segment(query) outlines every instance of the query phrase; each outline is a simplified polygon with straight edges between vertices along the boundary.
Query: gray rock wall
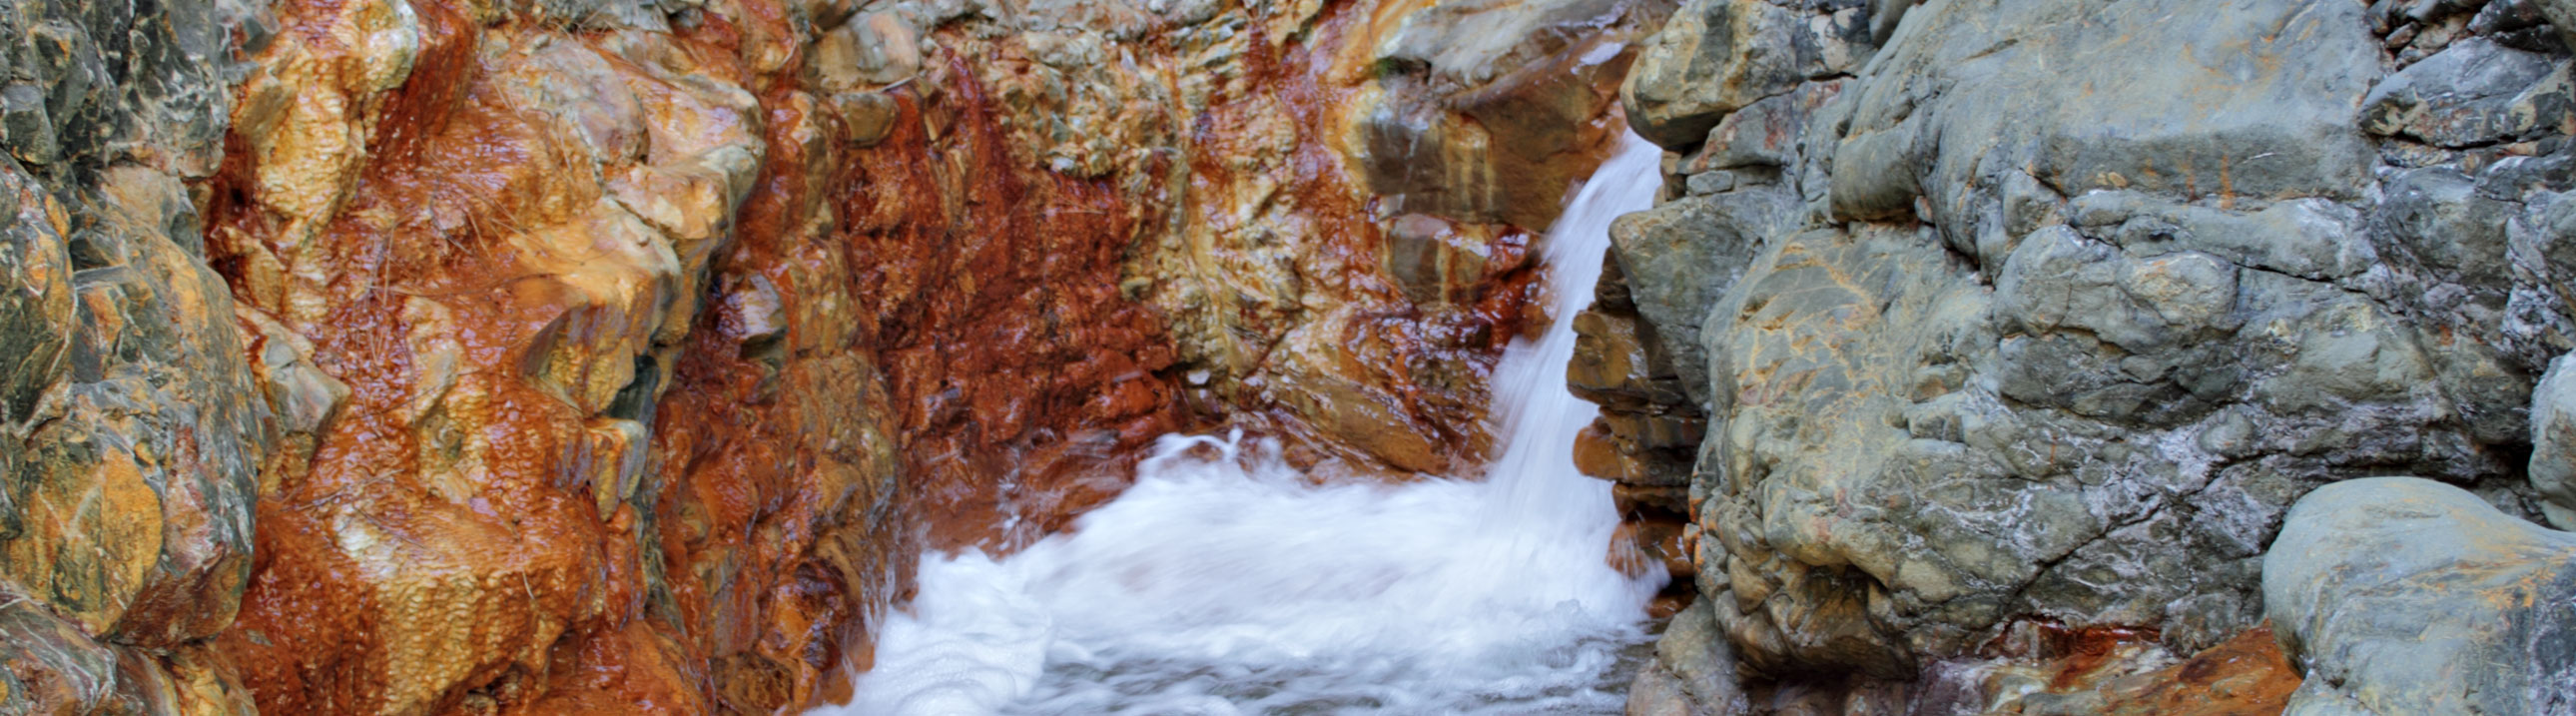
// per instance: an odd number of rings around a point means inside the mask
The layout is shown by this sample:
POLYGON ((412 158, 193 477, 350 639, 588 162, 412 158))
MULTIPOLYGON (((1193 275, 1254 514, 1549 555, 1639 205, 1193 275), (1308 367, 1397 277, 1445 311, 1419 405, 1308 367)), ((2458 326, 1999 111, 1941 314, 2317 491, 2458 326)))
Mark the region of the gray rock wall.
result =
POLYGON ((2376 474, 2417 474, 2459 485, 2516 517, 2567 508, 2565 440, 2533 437, 2534 382, 2570 345, 2576 219, 2561 193, 2576 187, 2569 52, 2541 2, 1937 0, 1926 4, 1694 0, 1647 46, 1625 88, 1631 124, 1673 152, 1665 204, 1622 222, 1613 251, 1638 311, 1709 416, 1689 488, 1699 587, 1752 680, 1913 679, 1931 662, 1963 656, 2017 619, 2156 627, 2169 648, 2197 651, 2262 620, 2261 561, 2292 501, 2324 484, 2376 474))

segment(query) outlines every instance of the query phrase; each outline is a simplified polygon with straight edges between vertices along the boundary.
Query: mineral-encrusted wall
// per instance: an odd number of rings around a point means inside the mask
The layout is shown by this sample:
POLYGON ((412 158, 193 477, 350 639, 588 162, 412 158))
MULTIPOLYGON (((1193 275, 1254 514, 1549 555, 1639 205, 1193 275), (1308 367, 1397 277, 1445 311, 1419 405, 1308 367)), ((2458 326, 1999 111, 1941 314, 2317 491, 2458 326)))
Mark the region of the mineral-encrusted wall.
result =
POLYGON ((209 260, 230 279, 236 299, 274 319, 277 344, 349 390, 316 425, 307 460, 282 460, 259 504, 258 562, 239 618, 217 643, 267 711, 409 713, 535 705, 566 710, 633 702, 675 712, 776 705, 825 675, 861 602, 818 606, 802 593, 843 585, 859 600, 893 588, 857 550, 893 498, 890 446, 876 438, 865 361, 820 360, 789 366, 789 380, 837 372, 846 389, 804 392, 773 419, 793 418, 766 456, 691 449, 692 428, 758 431, 756 407, 729 405, 665 417, 658 396, 707 340, 691 329, 733 307, 708 290, 713 266, 751 235, 792 230, 795 219, 776 217, 814 199, 769 188, 803 169, 795 134, 821 135, 781 85, 799 41, 780 7, 739 7, 669 27, 661 15, 559 7, 523 8, 393 1, 275 5, 273 36, 245 47, 258 67, 241 85, 224 172, 209 183, 209 260), (729 457, 748 468, 697 480, 702 461, 729 457))
POLYGON ((0 10, 12 37, 0 105, 8 241, 0 304, 0 470, 0 712, 766 712, 840 698, 849 668, 867 665, 868 621, 900 597, 923 547, 1010 547, 1053 529, 1123 486, 1126 460, 1157 433, 1232 423, 1301 439, 1297 457, 1367 474, 1451 470, 1481 462, 1486 370, 1534 305, 1530 242, 1620 130, 1614 84, 1667 7, 1653 0, 1325 3, 930 2, 286 0, 272 3, 23 2, 0 10))
POLYGON ((2114 692, 1966 663, 2005 655, 2046 661, 2072 652, 2032 635, 2071 630, 2188 653, 2224 643, 2264 619, 2263 560, 2292 502, 2321 484, 2404 473, 2460 484, 2511 515, 2565 514, 2531 437, 2535 381, 2571 343, 2559 245, 2571 237, 2563 193, 2576 187, 2575 90, 2559 2, 2280 2, 1961 0, 1925 3, 1692 0, 1647 44, 1623 90, 1632 123, 1673 152, 1664 202, 1614 229, 1614 259, 1625 280, 1589 319, 1588 352, 1607 368, 1584 388, 1627 387, 1595 433, 1593 469, 1685 503, 1703 616, 1680 620, 1658 673, 1705 707, 1893 713, 1925 698, 1970 710, 2143 708, 2114 692))
POLYGON ((1635 41, 1668 9, 1653 2, 1463 3, 1432 10, 1402 4, 1276 5, 1060 3, 1006 12, 974 5, 907 2, 862 6, 819 37, 801 76, 870 149, 851 152, 832 182, 849 188, 828 232, 850 247, 829 272, 849 279, 861 338, 884 364, 907 458, 937 545, 1015 544, 1047 532, 1123 486, 1126 460, 1158 433, 1225 422, 1302 437, 1301 460, 1336 460, 1358 472, 1460 471, 1486 454, 1484 371, 1522 323, 1533 285, 1527 242, 1618 133, 1612 87, 1635 41), (1561 123, 1487 126, 1477 112, 1558 117, 1561 123), (1478 73, 1498 58, 1534 69, 1504 76, 1478 73), (1419 56, 1461 44, 1484 53, 1463 59, 1419 56))

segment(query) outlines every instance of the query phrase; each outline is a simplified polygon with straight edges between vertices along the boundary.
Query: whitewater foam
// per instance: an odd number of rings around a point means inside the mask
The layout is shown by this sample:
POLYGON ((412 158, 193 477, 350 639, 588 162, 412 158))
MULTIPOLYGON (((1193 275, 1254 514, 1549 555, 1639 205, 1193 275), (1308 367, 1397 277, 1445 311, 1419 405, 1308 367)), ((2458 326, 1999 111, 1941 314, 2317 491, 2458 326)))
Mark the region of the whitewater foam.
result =
POLYGON ((1655 190, 1659 150, 1632 135, 1574 198, 1545 241, 1556 321, 1540 339, 1510 346, 1494 374, 1495 414, 1504 450, 1482 481, 1433 477, 1398 485, 1357 482, 1317 484, 1281 460, 1276 443, 1240 436, 1165 436, 1138 469, 1137 482, 1110 503, 1082 517, 1072 533, 1047 539, 1001 561, 976 553, 923 560, 917 599, 880 629, 875 669, 859 677, 853 703, 811 713, 882 715, 1134 713, 1160 714, 1617 712, 1621 703, 1620 651, 1644 639, 1645 607, 1664 577, 1623 575, 1604 560, 1618 522, 1606 482, 1581 476, 1570 461, 1574 436, 1598 411, 1565 389, 1565 369, 1575 346, 1570 320, 1591 298, 1613 217, 1649 206, 1655 190))

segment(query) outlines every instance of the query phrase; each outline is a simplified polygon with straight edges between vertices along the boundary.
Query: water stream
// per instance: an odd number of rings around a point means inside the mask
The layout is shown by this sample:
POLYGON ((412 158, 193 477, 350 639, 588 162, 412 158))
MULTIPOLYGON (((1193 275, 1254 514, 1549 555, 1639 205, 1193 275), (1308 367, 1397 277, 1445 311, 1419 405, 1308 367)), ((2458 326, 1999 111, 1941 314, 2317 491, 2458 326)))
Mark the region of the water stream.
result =
POLYGON ((1655 192, 1659 152, 1632 135, 1573 200, 1545 240, 1556 320, 1543 336, 1511 345, 1495 370, 1493 412, 1505 436, 1503 452, 1483 481, 1432 478, 1396 486, 1356 481, 1315 485, 1279 458, 1274 444, 1238 436, 1165 436, 1122 496, 1079 519, 1076 529, 998 561, 976 553, 923 560, 917 599, 880 629, 875 669, 861 676, 851 705, 812 711, 826 715, 1067 714, 1246 714, 1617 713, 1630 668, 1622 653, 1647 638, 1645 608, 1663 577, 1630 578, 1604 561, 1617 520, 1607 483, 1577 474, 1571 460, 1574 436, 1597 412, 1564 386, 1575 340, 1570 319, 1591 299, 1613 217, 1648 207, 1655 192))

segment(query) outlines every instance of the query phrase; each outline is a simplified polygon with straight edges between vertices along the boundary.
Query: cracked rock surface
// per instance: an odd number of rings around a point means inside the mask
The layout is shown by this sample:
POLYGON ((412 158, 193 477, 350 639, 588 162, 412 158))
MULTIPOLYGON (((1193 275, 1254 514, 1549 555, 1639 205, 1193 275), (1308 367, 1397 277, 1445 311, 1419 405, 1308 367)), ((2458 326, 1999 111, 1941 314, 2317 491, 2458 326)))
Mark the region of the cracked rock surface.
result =
POLYGON ((206 265, 202 215, 189 186, 217 172, 233 80, 242 73, 231 37, 266 32, 245 3, 213 2, 138 9, 129 4, 39 0, 0 4, 0 9, 0 203, 0 713, 158 712, 240 713, 252 706, 235 671, 209 654, 208 640, 232 620, 253 565, 254 510, 263 466, 315 400, 326 410, 336 384, 324 377, 272 391, 270 378, 299 370, 290 356, 260 362, 222 277, 206 265))
POLYGON ((2290 714, 2563 713, 2576 706, 2576 611, 2566 607, 2576 599, 2576 534, 2546 529, 2502 513, 2477 496, 2448 485, 2414 478, 2392 477, 2346 481, 2313 491, 2294 506, 2266 564, 2263 586, 2267 610, 2286 653, 2305 670, 2307 679, 2286 705, 2290 714))
POLYGON ((2566 98, 2570 57, 2539 4, 2004 0, 1903 3, 1693 0, 1649 43, 1624 89, 1631 123, 1671 151, 1663 203, 1620 224, 1604 294, 1627 299, 1595 310, 1643 319, 1626 344, 1587 334, 1587 355, 1638 351, 1632 382, 1668 369, 1687 389, 1608 405, 1596 439, 1663 468, 1601 471, 1668 476, 1679 467, 1622 413, 1705 421, 1686 485, 1695 584, 1733 645, 1759 712, 1825 691, 1863 712, 1881 683, 1932 693, 1946 662, 1977 657, 2021 623, 2147 628, 2162 648, 2183 654, 2218 646, 2264 619, 2263 564, 2292 502, 2322 486, 2379 474, 2421 474, 2523 520, 2568 509, 2567 401, 2534 384, 2571 344, 2567 201, 2576 173, 2566 98))

